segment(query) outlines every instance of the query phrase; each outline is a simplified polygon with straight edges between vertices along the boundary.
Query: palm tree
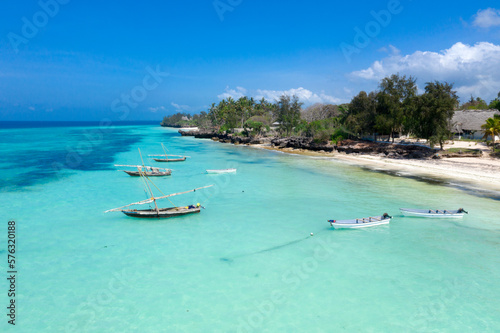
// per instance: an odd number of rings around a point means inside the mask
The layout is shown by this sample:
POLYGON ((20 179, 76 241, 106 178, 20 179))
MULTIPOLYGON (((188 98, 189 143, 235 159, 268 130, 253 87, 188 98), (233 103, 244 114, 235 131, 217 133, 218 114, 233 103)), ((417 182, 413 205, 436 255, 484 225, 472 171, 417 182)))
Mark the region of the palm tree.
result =
POLYGON ((487 122, 480 127, 484 130, 484 134, 483 139, 487 139, 490 135, 492 138, 493 148, 493 152, 495 152, 495 136, 499 135, 500 133, 500 117, 496 117, 492 118, 489 118, 485 121, 487 122))

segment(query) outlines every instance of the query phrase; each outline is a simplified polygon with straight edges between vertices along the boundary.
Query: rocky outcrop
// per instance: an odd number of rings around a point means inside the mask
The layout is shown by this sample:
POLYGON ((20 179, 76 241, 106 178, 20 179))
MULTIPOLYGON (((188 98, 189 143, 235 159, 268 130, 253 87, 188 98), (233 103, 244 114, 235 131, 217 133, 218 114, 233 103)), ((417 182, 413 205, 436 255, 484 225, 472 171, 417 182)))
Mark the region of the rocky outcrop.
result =
POLYGON ((313 139, 304 137, 288 137, 284 138, 274 138, 270 141, 273 146, 280 148, 289 148, 302 149, 314 151, 319 151, 332 152, 336 147, 332 145, 327 143, 326 144, 322 143, 316 143, 313 139))
POLYGON ((217 136, 217 134, 212 131, 208 130, 199 130, 187 131, 179 130, 178 132, 183 136, 193 136, 196 138, 207 138, 209 139, 215 136, 217 136))
POLYGON ((435 150, 425 146, 417 145, 396 144, 376 142, 357 141, 349 140, 342 140, 336 148, 339 152, 343 152, 347 154, 364 154, 375 155, 392 158, 420 159, 433 157, 436 153, 435 150))
POLYGON ((163 127, 178 128, 196 128, 196 126, 176 125, 178 124, 167 124, 161 123, 159 124, 163 127))
POLYGON ((193 136, 196 138, 201 138, 210 139, 221 142, 225 143, 242 144, 262 144, 270 142, 271 138, 257 136, 249 137, 245 137, 237 136, 233 134, 221 134, 213 131, 207 130, 189 131, 185 131, 179 130, 178 132, 183 136, 193 136))
POLYGON ((372 142, 364 141, 344 140, 336 146, 329 143, 321 143, 315 142, 312 138, 300 137, 287 137, 283 138, 275 137, 244 137, 231 134, 222 134, 207 130, 189 131, 185 131, 179 130, 179 133, 184 136, 193 136, 196 138, 204 138, 225 143, 242 144, 269 144, 274 147, 279 148, 290 148, 317 151, 332 152, 335 150, 348 154, 359 154, 374 155, 383 157, 394 158, 419 159, 430 158, 436 155, 435 150, 425 146, 410 144, 394 144, 382 142, 372 142))
POLYGON ((461 158, 470 157, 480 157, 484 154, 480 150, 466 149, 462 150, 458 149, 459 150, 448 151, 446 150, 441 152, 437 154, 436 155, 441 158, 458 158, 463 157, 461 158))

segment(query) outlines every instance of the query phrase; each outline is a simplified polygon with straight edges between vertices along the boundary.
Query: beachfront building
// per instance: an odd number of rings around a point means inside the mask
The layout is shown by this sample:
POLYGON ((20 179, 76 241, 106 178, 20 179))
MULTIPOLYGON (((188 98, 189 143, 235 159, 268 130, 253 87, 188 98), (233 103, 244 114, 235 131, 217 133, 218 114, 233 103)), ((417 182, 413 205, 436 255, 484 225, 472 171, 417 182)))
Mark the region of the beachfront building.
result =
POLYGON ((481 128, 481 125, 485 124, 488 118, 492 118, 496 115, 500 115, 500 111, 492 109, 494 110, 459 110, 455 111, 454 115, 451 122, 452 131, 459 139, 463 138, 477 140, 483 138, 484 134, 481 128))

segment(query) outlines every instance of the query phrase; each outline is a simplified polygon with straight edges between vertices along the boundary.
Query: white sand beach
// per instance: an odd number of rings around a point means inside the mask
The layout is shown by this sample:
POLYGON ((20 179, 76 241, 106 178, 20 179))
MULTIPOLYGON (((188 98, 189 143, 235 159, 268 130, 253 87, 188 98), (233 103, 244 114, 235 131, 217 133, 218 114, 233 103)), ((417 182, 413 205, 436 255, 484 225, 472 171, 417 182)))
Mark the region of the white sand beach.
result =
POLYGON ((255 145, 261 149, 265 149, 281 151, 287 153, 321 157, 328 157, 344 161, 351 164, 378 170, 384 170, 409 175, 436 178, 485 190, 500 191, 500 160, 489 157, 489 152, 490 148, 483 144, 456 141, 447 145, 443 148, 468 148, 479 149, 483 151, 484 156, 480 158, 452 158, 430 159, 395 159, 383 157, 367 155, 355 154, 315 152, 298 149, 285 148, 281 149, 264 145, 255 145))

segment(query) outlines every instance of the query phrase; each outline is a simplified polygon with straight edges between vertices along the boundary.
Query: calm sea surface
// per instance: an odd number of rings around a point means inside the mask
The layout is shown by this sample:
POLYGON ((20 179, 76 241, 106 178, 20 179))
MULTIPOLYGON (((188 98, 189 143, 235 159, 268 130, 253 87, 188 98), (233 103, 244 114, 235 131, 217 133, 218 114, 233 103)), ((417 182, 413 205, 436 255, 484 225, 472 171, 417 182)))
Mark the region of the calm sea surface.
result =
POLYGON ((500 332, 500 201, 456 188, 364 170, 335 160, 303 157, 182 137, 175 130, 141 124, 98 124, 94 123, 19 125, 2 123, 0 127, 0 200, 1 204, 0 259, 0 282, 1 332, 383 332, 500 332), (104 214, 106 210, 147 198, 142 180, 118 171, 114 164, 141 164, 139 147, 146 164, 173 168, 172 176, 154 179, 156 185, 165 195, 211 184, 213 188, 171 198, 175 205, 202 204, 206 209, 199 214, 163 220, 136 220, 118 212, 104 214), (7 226, 9 220, 16 222, 16 326, 8 325, 7 226), (326 220, 380 215, 385 212, 395 216, 389 225, 359 230, 331 230, 326 220), (399 207, 456 209, 463 206, 470 214, 459 220, 404 218, 399 214, 399 207), (164 164, 154 162, 148 155, 162 153, 161 142, 173 153, 191 156, 184 162, 164 164), (238 168, 237 174, 207 175, 205 169, 238 168))

